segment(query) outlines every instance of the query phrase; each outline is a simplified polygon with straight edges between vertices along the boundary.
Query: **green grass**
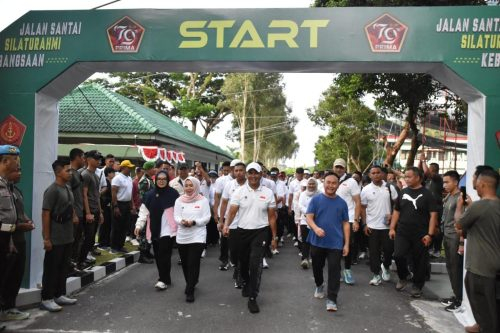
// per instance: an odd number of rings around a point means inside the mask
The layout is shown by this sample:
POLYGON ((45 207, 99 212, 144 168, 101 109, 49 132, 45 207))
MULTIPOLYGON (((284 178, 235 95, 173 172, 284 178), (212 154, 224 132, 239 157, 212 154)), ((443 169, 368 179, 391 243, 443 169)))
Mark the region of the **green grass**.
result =
MULTIPOLYGON (((96 260, 95 266, 101 265, 104 263, 116 258, 122 257, 124 255, 120 254, 112 254, 107 251, 101 251, 100 250, 101 254, 100 256, 95 256, 96 260)), ((136 251, 138 248, 138 246, 135 246, 128 242, 125 242, 124 248, 129 252, 136 251)))

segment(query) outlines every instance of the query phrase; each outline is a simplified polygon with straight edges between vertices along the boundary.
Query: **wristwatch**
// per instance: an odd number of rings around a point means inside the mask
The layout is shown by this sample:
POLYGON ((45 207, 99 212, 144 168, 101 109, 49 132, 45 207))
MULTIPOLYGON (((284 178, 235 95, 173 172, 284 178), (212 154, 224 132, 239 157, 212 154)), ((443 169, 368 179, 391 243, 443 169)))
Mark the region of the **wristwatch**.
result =
POLYGON ((277 241, 279 240, 279 237, 277 236, 276 235, 273 239, 277 241))
POLYGON ((192 224, 194 227, 196 225, 196 221, 193 221, 192 224))

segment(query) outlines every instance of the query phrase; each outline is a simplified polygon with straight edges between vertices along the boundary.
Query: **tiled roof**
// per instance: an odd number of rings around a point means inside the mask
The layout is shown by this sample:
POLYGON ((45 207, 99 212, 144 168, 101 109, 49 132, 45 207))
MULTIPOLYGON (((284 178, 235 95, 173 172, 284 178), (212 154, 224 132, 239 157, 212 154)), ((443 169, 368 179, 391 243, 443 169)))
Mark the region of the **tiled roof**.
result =
POLYGON ((113 92, 97 84, 85 84, 74 90, 59 102, 59 131, 63 133, 130 134, 158 134, 204 149, 209 150, 230 157, 229 153, 167 117, 119 94, 113 92))

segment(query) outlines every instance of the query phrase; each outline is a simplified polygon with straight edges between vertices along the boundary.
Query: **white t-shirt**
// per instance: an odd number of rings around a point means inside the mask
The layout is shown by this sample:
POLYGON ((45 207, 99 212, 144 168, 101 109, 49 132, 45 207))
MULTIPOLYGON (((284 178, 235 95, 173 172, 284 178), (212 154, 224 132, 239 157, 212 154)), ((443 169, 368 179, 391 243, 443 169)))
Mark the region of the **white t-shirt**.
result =
POLYGON ((179 226, 177 232, 176 242, 180 244, 201 243, 206 243, 206 234, 207 236, 206 226, 210 220, 211 214, 208 199, 204 197, 200 200, 189 203, 183 203, 179 197, 176 201, 174 208, 174 219, 179 226), (181 224, 181 220, 192 220, 196 222, 196 225, 190 227, 186 227, 181 224))
POLYGON ((266 187, 270 189, 274 193, 272 194, 276 194, 276 186, 275 182, 270 179, 262 177, 261 180, 261 185, 266 187))
POLYGON ((203 178, 200 182, 200 194, 202 194, 205 198, 209 199, 210 195, 210 187, 212 187, 208 185, 206 180, 204 179, 203 178))
POLYGON ((226 176, 218 177, 214 185, 215 189, 215 192, 219 194, 222 194, 226 184, 233 179, 230 174, 226 176))
MULTIPOLYGON (((298 179, 294 179, 290 182, 289 186, 289 190, 288 192, 290 196, 293 196, 294 193, 301 190, 300 182, 298 179)), ((288 199, 287 202, 288 204, 288 199)))
POLYGON ((111 185, 114 186, 118 187, 117 196, 117 200, 120 201, 131 201, 132 199, 132 195, 133 181, 131 177, 125 175, 120 172, 118 172, 114 178, 112 180, 111 185))
POLYGON ((270 189, 261 185, 258 189, 254 190, 247 183, 234 192, 231 198, 230 205, 234 205, 239 207, 238 213, 239 215, 238 227, 244 229, 260 229, 269 226, 268 215, 268 209, 277 207, 276 206, 274 195, 270 189))
MULTIPOLYGON (((336 193, 338 195, 347 202, 349 213, 349 222, 354 222, 355 216, 355 205, 354 201, 352 197, 356 195, 360 195, 360 189, 358 184, 355 179, 349 178, 342 182, 339 186, 336 193)), ((344 174, 340 181, 342 181, 347 176, 344 174)))
POLYGON ((184 184, 184 180, 182 180, 179 176, 177 177, 176 177, 169 182, 169 186, 175 189, 179 194, 179 195, 183 195, 184 193, 184 187, 183 189, 184 184))
MULTIPOLYGON (((107 186, 106 178, 104 172, 104 168, 98 168, 95 170, 95 174, 99 179, 100 182, 99 191, 103 190, 101 189, 107 186)), ((109 191, 112 189, 108 189, 109 191)))
POLYGON ((322 180, 320 179, 316 179, 318 184, 318 191, 320 192, 324 192, 324 184, 322 180))
POLYGON ((314 196, 315 195, 310 196, 306 195, 306 191, 302 192, 301 191, 298 202, 298 207, 300 211, 300 225, 307 225, 306 218, 306 214, 308 206, 310 201, 314 196))
POLYGON ((361 204, 366 207, 366 223, 369 228, 380 230, 389 229, 390 222, 387 218, 388 214, 391 214, 391 204, 390 200, 395 200, 398 198, 398 194, 394 186, 390 186, 391 199, 389 197, 389 190, 385 181, 380 187, 372 183, 365 186, 361 192, 361 204))
MULTIPOLYGON (((285 182, 278 179, 276 183, 276 194, 278 198, 283 198, 286 200, 288 196, 288 190, 287 186, 285 182)), ((283 203, 280 202, 278 205, 278 208, 282 208, 283 207, 283 203)))
MULTIPOLYGON (((228 203, 225 214, 225 219, 227 219, 229 214, 230 206, 230 200, 235 191, 239 189, 240 187, 245 186, 245 183, 242 185, 239 184, 236 179, 234 179, 229 182, 226 185, 223 190, 221 198, 229 201, 228 202, 228 203)), ((230 226, 228 227, 231 229, 235 229, 238 227, 239 213, 240 212, 238 212, 235 217, 230 226)))
POLYGON ((210 207, 213 207, 215 200, 215 186, 213 183, 210 187, 209 200, 210 207))

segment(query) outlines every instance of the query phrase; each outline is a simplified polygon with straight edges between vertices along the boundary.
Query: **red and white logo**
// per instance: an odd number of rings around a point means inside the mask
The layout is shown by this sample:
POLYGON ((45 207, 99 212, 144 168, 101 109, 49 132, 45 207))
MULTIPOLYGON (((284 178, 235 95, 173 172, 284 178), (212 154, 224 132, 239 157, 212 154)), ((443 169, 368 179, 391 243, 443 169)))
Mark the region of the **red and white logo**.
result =
POLYGON ((126 16, 116 22, 111 26, 107 30, 108 39, 113 53, 138 53, 140 46, 145 30, 141 25, 129 17, 126 16))
POLYGON ((389 14, 384 14, 372 22, 365 26, 365 30, 372 52, 400 52, 408 30, 408 27, 389 14))
POLYGON ((0 125, 0 144, 7 144, 17 146, 21 146, 25 132, 27 127, 21 122, 12 115, 9 115, 0 125))

